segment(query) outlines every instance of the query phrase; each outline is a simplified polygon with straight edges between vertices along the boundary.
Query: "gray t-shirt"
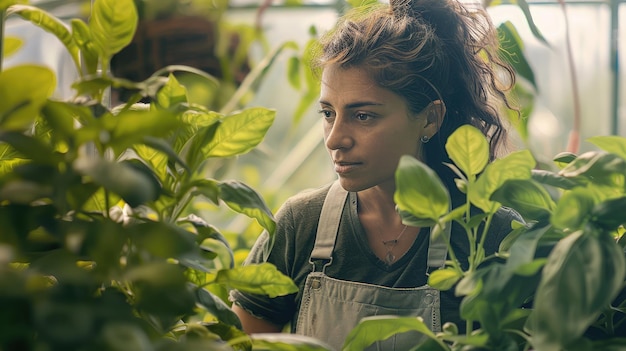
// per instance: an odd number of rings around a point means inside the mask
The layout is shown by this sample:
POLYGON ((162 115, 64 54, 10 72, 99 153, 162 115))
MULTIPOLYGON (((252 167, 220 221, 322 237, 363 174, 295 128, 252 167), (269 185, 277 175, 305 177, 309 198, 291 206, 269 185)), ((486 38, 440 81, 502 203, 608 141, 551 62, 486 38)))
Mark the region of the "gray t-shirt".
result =
MULTIPOLYGON (((300 193, 288 199, 276 214, 277 223, 273 247, 268 251, 269 234, 263 233, 256 242, 246 260, 246 264, 268 262, 273 264, 284 274, 290 277, 299 288, 299 293, 274 298, 232 291, 229 297, 232 301, 250 313, 278 325, 290 323, 294 329, 306 278, 312 269, 309 259, 314 245, 318 222, 324 200, 330 185, 321 188, 300 193)), ((326 268, 325 273, 333 278, 396 288, 418 287, 427 284, 427 260, 429 229, 423 228, 406 254, 389 266, 382 261, 373 253, 368 244, 365 232, 358 218, 356 194, 350 193, 344 209, 333 254, 332 264, 326 268)), ((515 219, 520 220, 519 214, 507 209, 502 209, 494 216, 485 244, 486 256, 496 252, 500 242, 511 230, 511 221, 515 219)), ((454 296, 454 289, 441 292, 441 322, 453 322, 462 327, 459 315, 460 298, 454 296)), ((465 265, 469 252, 469 247, 465 231, 456 223, 452 225, 451 244, 459 260, 465 265)))

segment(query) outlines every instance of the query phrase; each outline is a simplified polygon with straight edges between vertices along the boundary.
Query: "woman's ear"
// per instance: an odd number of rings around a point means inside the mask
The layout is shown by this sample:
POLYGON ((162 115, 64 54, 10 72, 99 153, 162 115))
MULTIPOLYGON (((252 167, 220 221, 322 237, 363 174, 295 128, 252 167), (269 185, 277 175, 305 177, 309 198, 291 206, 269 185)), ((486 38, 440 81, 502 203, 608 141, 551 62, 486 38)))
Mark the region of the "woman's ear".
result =
POLYGON ((438 131, 442 124, 445 117, 446 109, 445 104, 440 100, 435 100, 430 103, 423 111, 425 114, 425 123, 423 131, 423 135, 429 139, 433 137, 438 131))

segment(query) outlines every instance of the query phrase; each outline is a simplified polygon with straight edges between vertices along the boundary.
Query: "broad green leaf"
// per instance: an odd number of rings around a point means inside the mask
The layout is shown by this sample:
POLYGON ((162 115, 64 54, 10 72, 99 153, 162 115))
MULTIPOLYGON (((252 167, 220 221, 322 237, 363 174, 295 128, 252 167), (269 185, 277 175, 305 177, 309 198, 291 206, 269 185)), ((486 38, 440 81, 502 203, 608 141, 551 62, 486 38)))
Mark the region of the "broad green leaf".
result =
MULTIPOLYGON (((46 122, 52 129, 54 135, 69 143, 73 143, 76 135, 75 122, 79 118, 75 119, 74 115, 80 107, 63 102, 48 100, 42 108, 42 115, 46 122)), ((85 107, 81 112, 90 114, 90 110, 85 107)))
POLYGON ((561 176, 556 173, 550 171, 535 169, 531 170, 531 178, 535 181, 539 183, 552 186, 563 189, 569 190, 580 184, 572 179, 561 176))
POLYGON ((184 161, 180 157, 179 155, 166 140, 149 136, 145 136, 143 142, 144 144, 167 155, 170 162, 175 162, 182 167, 188 172, 191 173, 191 171, 184 161))
POLYGON ((277 333, 259 333, 252 335, 252 346, 254 351, 329 351, 333 350, 321 340, 311 337, 297 334, 277 333))
POLYGON ((577 158, 577 155, 570 152, 562 152, 558 154, 553 158, 554 163, 561 169, 562 169, 577 158))
POLYGON ((399 210, 410 214, 420 219, 428 219, 436 222, 444 215, 448 212, 450 200, 448 191, 436 173, 425 164, 411 156, 406 155, 401 157, 398 167, 395 174, 396 186, 396 190, 394 194, 394 200, 399 210))
POLYGON ((529 179, 512 179, 507 181, 492 194, 491 199, 516 210, 527 220, 541 220, 547 218, 555 210, 556 205, 544 187, 529 179))
POLYGON ((626 160, 626 138, 620 136, 611 136, 595 136, 586 140, 603 150, 616 155, 626 160))
POLYGON ((56 87, 56 79, 54 73, 48 68, 42 66, 32 65, 21 65, 6 69, 0 73, 0 121, 0 129, 5 130, 22 130, 30 126, 38 115, 40 109, 45 102, 47 98, 51 97, 56 87))
POLYGON ((137 155, 139 157, 145 162, 149 164, 152 169, 153 169, 160 180, 164 182, 168 176, 167 171, 167 167, 168 157, 163 153, 155 149, 142 144, 133 145, 133 149, 137 155))
POLYGON ((147 136, 161 137, 171 133, 172 130, 180 126, 181 123, 172 112, 155 110, 151 111, 126 110, 121 112, 117 115, 105 114, 101 119, 103 127, 109 132, 108 140, 100 138, 103 144, 113 147, 118 153, 134 144, 143 142, 147 136))
POLYGON ((202 152, 205 158, 212 157, 229 157, 246 153, 258 145, 263 139, 267 131, 274 121, 275 115, 275 111, 264 108, 250 108, 226 117, 225 117, 217 129, 211 141, 202 148, 202 152))
MULTIPOLYGON (((127 46, 132 40, 136 30, 138 22, 138 14, 133 0, 95 0, 92 6, 92 14, 90 18, 89 25, 91 32, 91 37, 96 47, 105 60, 107 60, 127 46)), ((106 66, 108 67, 108 61, 106 66)))
POLYGON ((443 291, 448 290, 454 286, 463 276, 458 270, 451 268, 443 268, 431 272, 428 278, 428 285, 436 289, 443 291))
POLYGON ((497 30, 501 48, 501 54, 505 59, 513 68, 518 75, 526 79, 537 91, 538 89, 532 69, 527 61, 523 52, 524 48, 523 42, 513 24, 509 21, 506 21, 498 26, 497 30))
POLYGON ((8 144, 23 157, 43 164, 55 166, 60 160, 60 156, 55 154, 52 147, 43 143, 41 139, 17 132, 6 132, 0 131, 0 142, 4 142, 8 144))
POLYGON ((29 205, 35 201, 50 198, 53 194, 53 189, 48 185, 44 185, 38 184, 32 181, 15 180, 8 182, 1 187, 0 188, 0 201, 7 201, 16 204, 29 205))
POLYGON ((220 121, 223 116, 216 112, 187 111, 183 114, 181 119, 185 126, 177 129, 174 132, 172 145, 175 150, 180 153, 185 149, 188 148, 186 161, 193 160, 200 156, 200 150, 204 145, 212 140, 215 130, 207 135, 206 130, 220 121))
POLYGON ((472 187, 470 188, 468 196, 472 204, 489 213, 496 211, 499 206, 498 203, 490 200, 493 193, 508 180, 513 179, 528 179, 531 175, 531 169, 533 169, 536 163, 530 151, 526 150, 516 152, 512 153, 503 158, 497 160, 488 165, 472 187))
POLYGON ((386 316, 381 316, 364 317, 360 322, 348 335, 341 350, 344 351, 362 351, 377 341, 384 340, 396 334, 411 331, 416 331, 437 342, 431 350, 435 351, 439 350, 443 351, 448 349, 443 342, 439 340, 423 321, 421 317, 408 317, 386 316))
POLYGON ((194 313, 196 298, 194 292, 187 282, 183 268, 178 265, 167 263, 162 260, 143 262, 138 265, 131 265, 124 277, 124 281, 132 284, 134 296, 134 305, 141 311, 148 313, 156 318, 161 317, 157 320, 167 329, 171 328, 181 315, 190 315, 194 313))
POLYGON ((623 251, 606 232, 591 232, 587 230, 574 232, 559 242, 550 254, 543 270, 541 282, 537 289, 533 306, 533 311, 530 316, 531 339, 534 347, 541 350, 566 349, 566 345, 579 338, 607 307, 622 288, 626 272, 626 263, 623 251))
POLYGON ((475 127, 468 125, 463 125, 453 132, 446 143, 445 148, 451 159, 459 169, 463 171, 468 178, 472 177, 483 171, 489 160, 489 145, 484 135, 475 127))
POLYGON ((187 95, 187 89, 182 85, 179 82, 173 74, 170 74, 167 82, 159 91, 156 98, 158 105, 164 109, 168 109, 177 105, 188 102, 187 95))
POLYGON ((24 42, 20 39, 15 37, 5 37, 4 40, 3 53, 1 53, 4 57, 8 57, 15 53, 22 47, 23 43, 24 42))
POLYGON ((195 234, 189 232, 178 226, 162 222, 144 222, 131 227, 131 238, 133 242, 139 250, 144 250, 153 256, 165 259, 172 258, 178 259, 184 257, 199 256, 199 249, 195 242, 195 234))
POLYGON ((212 179, 195 179, 191 181, 182 184, 178 191, 177 196, 181 198, 185 194, 192 189, 194 196, 198 195, 202 195, 213 202, 214 204, 219 205, 219 197, 220 193, 219 186, 218 182, 212 179))
POLYGON ((611 231, 626 223, 626 218, 624 215, 624 210, 626 207, 626 197, 623 196, 619 198, 606 200, 594 206, 590 215, 592 224, 604 230, 611 231))
POLYGON ((614 154, 611 154, 604 151, 591 151, 583 154, 578 157, 559 172, 559 174, 565 177, 584 177, 592 180, 595 184, 616 185, 615 175, 623 176, 626 172, 626 160, 614 154))
POLYGON ((13 5, 7 12, 8 15, 15 14, 29 21, 35 25, 54 35, 64 44, 71 56, 77 68, 80 68, 80 63, 79 48, 74 41, 72 35, 64 23, 62 22, 56 17, 41 9, 34 6, 24 5, 13 5))
POLYGON ((225 181, 219 183, 220 197, 230 208, 238 212, 246 215, 257 220, 260 225, 267 230, 270 234, 274 232, 276 224, 272 213, 258 193, 244 183, 237 181, 225 181))
POLYGON ((153 350, 153 347, 146 331, 142 329, 139 325, 120 320, 117 322, 111 321, 104 323, 100 332, 100 339, 102 343, 102 347, 108 350, 129 350, 146 351, 153 350))
POLYGON ((242 329, 241 322, 237 316, 228 305, 217 296, 213 294, 207 290, 203 288, 196 288, 196 297, 199 305, 203 307, 220 321, 237 327, 237 328, 242 329))
POLYGON ((98 62, 99 58, 98 54, 98 50, 93 41, 90 28, 85 22, 80 19, 72 19, 71 21, 72 35, 75 43, 80 49, 81 57, 81 61, 85 66, 82 70, 83 72, 91 75, 96 74, 98 66, 98 62))
POLYGON ((77 81, 72 84, 72 88, 76 90, 78 94, 85 95, 95 95, 99 93, 112 86, 112 79, 108 77, 104 77, 96 75, 93 75, 86 78, 77 81))
POLYGON ((79 173, 90 177, 97 183, 101 185, 105 188, 122 197, 131 207, 135 207, 144 203, 155 200, 158 195, 152 184, 152 180, 143 173, 127 165, 121 163, 106 161, 101 159, 93 158, 81 157, 74 162, 74 168, 79 173))
POLYGON ((246 293, 266 295, 271 298, 296 293, 298 288, 289 277, 277 270, 275 266, 269 263, 261 263, 263 264, 235 267, 234 269, 220 270, 217 274, 215 282, 246 293))
POLYGON ((12 172, 15 167, 21 164, 25 163, 30 162, 28 159, 24 159, 17 151, 8 144, 4 143, 0 143, 0 179, 6 174, 12 172))
POLYGON ((558 202, 557 206, 550 219, 551 223, 557 228, 575 230, 582 228, 587 221, 589 220, 591 212, 595 205, 594 195, 589 190, 584 188, 575 188, 574 190, 564 193, 558 202))

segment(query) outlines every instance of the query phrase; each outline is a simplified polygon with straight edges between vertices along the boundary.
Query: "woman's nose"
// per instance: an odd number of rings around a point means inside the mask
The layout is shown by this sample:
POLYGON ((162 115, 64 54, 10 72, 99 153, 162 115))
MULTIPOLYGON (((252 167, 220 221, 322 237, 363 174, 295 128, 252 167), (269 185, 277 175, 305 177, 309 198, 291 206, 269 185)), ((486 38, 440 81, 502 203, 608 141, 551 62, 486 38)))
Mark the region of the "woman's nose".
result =
POLYGON ((349 125, 341 118, 335 118, 334 122, 325 124, 324 128, 325 136, 325 142, 327 149, 331 150, 344 149, 351 148, 354 144, 354 140, 349 125))

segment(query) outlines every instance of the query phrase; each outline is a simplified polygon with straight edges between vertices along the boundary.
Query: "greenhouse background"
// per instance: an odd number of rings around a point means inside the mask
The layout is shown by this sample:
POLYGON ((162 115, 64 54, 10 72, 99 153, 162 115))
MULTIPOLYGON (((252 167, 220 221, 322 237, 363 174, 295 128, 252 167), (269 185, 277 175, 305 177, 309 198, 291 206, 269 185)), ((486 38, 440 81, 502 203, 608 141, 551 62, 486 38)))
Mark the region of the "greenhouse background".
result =
MULTIPOLYGON (((581 131, 580 152, 593 147, 584 141, 588 137, 596 135, 626 135, 626 90, 622 87, 626 77, 626 71, 618 69, 624 66, 624 56, 618 51, 626 46, 625 5, 620 1, 566 1, 566 12, 558 1, 538 1, 528 0, 533 20, 547 43, 538 40, 531 31, 522 10, 516 5, 497 5, 488 8, 496 25, 508 21, 513 23, 524 43, 524 53, 534 73, 537 88, 532 112, 529 117, 529 140, 527 145, 540 157, 549 158, 566 149, 570 132, 574 126, 575 103, 571 72, 567 55, 567 40, 570 40, 580 101, 581 131), (565 12, 570 27, 566 30, 565 12)), ((293 118, 302 94, 290 85, 287 78, 287 61, 295 53, 285 49, 270 68, 247 105, 268 107, 277 110, 276 120, 261 146, 229 164, 224 176, 242 179, 258 189, 275 210, 289 196, 302 189, 320 186, 332 180, 334 176, 322 143, 321 130, 315 104, 311 104, 297 123, 293 118)), ((274 1, 263 13, 260 23, 267 47, 274 48, 284 42, 295 41, 301 48, 311 37, 310 31, 313 26, 319 34, 328 29, 346 5, 341 1, 305 1, 296 5, 274 1)), ((53 36, 19 18, 8 18, 4 34, 21 37, 25 43, 22 49, 3 63, 5 67, 24 62, 38 62, 50 66, 57 74, 58 83, 57 98, 67 98, 73 94, 69 84, 77 78, 76 70, 62 44, 53 36)), ((90 4, 86 1, 53 1, 40 0, 31 2, 64 20, 88 13, 90 4)), ((232 0, 225 15, 229 22, 251 25, 255 23, 260 1, 232 0)), ((234 232, 239 232, 250 223, 246 219, 233 220, 228 228, 234 232)), ((262 59, 262 48, 253 45, 249 54, 252 65, 262 59)), ((526 89, 534 90, 528 83, 526 89)), ((162 5, 167 2, 153 1, 162 5)))

